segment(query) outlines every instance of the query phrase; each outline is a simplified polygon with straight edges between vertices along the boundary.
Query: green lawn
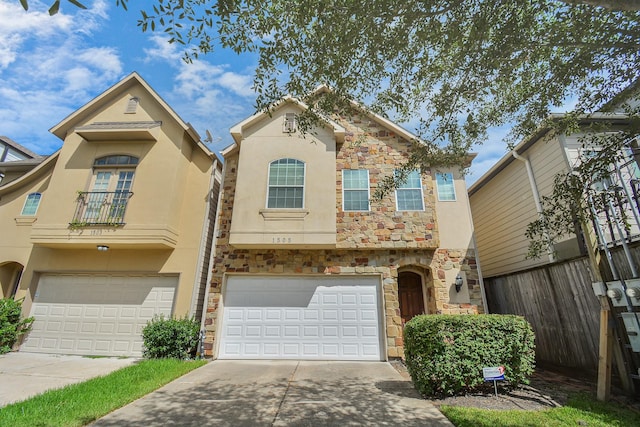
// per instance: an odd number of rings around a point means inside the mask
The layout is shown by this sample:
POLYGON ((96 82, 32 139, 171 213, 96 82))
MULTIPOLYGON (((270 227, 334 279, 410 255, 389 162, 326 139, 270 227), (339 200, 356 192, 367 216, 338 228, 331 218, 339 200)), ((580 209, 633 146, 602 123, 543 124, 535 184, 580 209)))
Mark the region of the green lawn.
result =
POLYGON ((446 406, 439 407, 441 411, 456 427, 531 427, 582 426, 595 427, 614 426, 619 427, 640 426, 640 415, 626 408, 616 404, 599 402, 584 394, 577 394, 571 398, 566 406, 540 411, 525 411, 511 410, 507 411, 485 410, 473 408, 446 406))
POLYGON ((145 360, 102 377, 95 378, 82 383, 70 385, 60 389, 49 391, 22 402, 12 404, 0 409, 0 426, 30 426, 83 426, 139 398, 194 369, 204 365, 207 361, 181 361, 173 359, 159 359, 157 360, 145 360))

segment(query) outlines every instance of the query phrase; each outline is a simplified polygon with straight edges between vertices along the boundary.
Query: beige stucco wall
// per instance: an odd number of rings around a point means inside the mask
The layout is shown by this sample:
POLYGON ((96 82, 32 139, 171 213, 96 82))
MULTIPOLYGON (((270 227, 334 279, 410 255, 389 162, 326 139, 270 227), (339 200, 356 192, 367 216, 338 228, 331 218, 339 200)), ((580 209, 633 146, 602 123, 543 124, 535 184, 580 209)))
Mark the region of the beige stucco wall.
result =
POLYGON ((332 130, 327 127, 305 135, 298 132, 292 133, 283 132, 283 118, 286 113, 300 113, 300 109, 295 104, 289 103, 272 113, 271 119, 262 120, 244 130, 238 162, 238 177, 230 236, 232 244, 239 247, 335 247, 336 217, 335 205, 336 195, 333 187, 326 184, 334 181, 335 173, 335 157, 336 145, 332 130), (266 209, 269 167, 271 162, 283 158, 295 159, 305 163, 304 209, 266 209))
POLYGON ((48 190, 51 171, 56 161, 52 158, 39 172, 25 179, 0 188, 0 293, 0 297, 8 297, 13 284, 15 266, 10 263, 16 263, 23 267, 29 262, 32 249, 30 238, 32 226, 37 219, 40 209, 36 212, 36 216, 22 216, 21 213, 27 197, 30 193, 38 192, 44 195, 48 190))
MULTIPOLYGON (((25 268, 16 298, 25 297, 24 312, 28 313, 36 290, 39 275, 45 273, 97 273, 165 274, 180 276, 174 304, 174 314, 180 316, 189 314, 192 295, 197 279, 202 233, 214 164, 213 158, 195 143, 180 124, 141 85, 130 86, 105 99, 103 103, 93 107, 78 117, 67 135, 54 168, 46 177, 48 185, 44 192, 35 222, 21 228, 9 222, 9 232, 15 235, 4 249, 0 246, 0 263, 15 259, 5 254, 20 248, 22 255, 20 259, 25 268), (129 201, 122 226, 94 226, 68 227, 76 210, 77 191, 90 191, 94 160, 99 157, 118 154, 139 157, 131 190, 134 194, 129 201), (98 122, 129 122, 133 121, 161 121, 162 125, 157 135, 157 141, 139 141, 122 138, 116 140, 86 141, 72 129, 98 122), (124 114, 128 100, 135 95, 140 101, 136 114, 124 114), (96 245, 109 245, 108 252, 97 252, 96 245)), ((16 208, 4 209, 0 204, 0 226, 5 227, 14 209, 21 209, 27 188, 16 191, 16 208)))

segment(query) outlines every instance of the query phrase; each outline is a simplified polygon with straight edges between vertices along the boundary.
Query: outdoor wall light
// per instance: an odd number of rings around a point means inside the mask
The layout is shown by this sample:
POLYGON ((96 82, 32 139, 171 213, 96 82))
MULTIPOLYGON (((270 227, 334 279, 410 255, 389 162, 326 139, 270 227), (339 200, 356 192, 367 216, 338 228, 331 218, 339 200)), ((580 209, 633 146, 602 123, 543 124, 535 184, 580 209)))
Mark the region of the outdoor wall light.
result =
POLYGON ((109 247, 110 246, 102 245, 97 245, 97 250, 103 252, 104 252, 108 251, 109 247))
POLYGON ((458 275, 457 275, 454 283, 456 292, 459 293, 463 285, 463 280, 462 276, 458 273, 458 275))

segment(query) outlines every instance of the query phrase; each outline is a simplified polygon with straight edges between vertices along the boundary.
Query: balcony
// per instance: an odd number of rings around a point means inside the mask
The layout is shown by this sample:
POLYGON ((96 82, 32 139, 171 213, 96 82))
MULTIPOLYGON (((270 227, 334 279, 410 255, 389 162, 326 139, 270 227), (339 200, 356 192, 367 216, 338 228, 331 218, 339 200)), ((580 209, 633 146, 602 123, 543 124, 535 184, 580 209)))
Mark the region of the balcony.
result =
POLYGON ((114 192, 78 192, 77 205, 73 219, 69 224, 71 228, 100 225, 105 226, 119 226, 124 225, 124 217, 129 199, 134 193, 125 191, 118 191, 114 192))

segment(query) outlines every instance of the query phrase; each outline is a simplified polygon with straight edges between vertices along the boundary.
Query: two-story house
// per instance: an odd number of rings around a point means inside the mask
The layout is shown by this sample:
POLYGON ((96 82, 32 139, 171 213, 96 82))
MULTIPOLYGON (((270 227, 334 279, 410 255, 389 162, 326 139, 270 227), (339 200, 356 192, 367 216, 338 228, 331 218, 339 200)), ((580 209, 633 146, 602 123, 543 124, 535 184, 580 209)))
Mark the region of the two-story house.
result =
POLYGON ((425 313, 483 313, 484 307, 465 183, 457 168, 433 168, 423 173, 414 170, 399 188, 378 200, 371 198, 381 180, 393 173, 406 161, 416 137, 383 117, 371 113, 326 119, 322 125, 302 134, 297 128, 296 117, 308 108, 303 102, 287 97, 269 113, 259 112, 231 128, 234 143, 223 151, 224 167, 211 282, 207 294, 205 353, 218 358, 257 359, 383 360, 403 355, 402 325, 415 315, 425 313))
POLYGON ((0 187, 0 279, 3 297, 24 298, 24 314, 35 316, 34 326, 21 347, 22 351, 92 355, 139 355, 141 350, 141 328, 155 315, 201 315, 210 257, 210 246, 222 167, 216 156, 209 151, 189 124, 183 121, 138 74, 133 73, 52 127, 51 132, 63 141, 61 149, 19 177, 0 187))

